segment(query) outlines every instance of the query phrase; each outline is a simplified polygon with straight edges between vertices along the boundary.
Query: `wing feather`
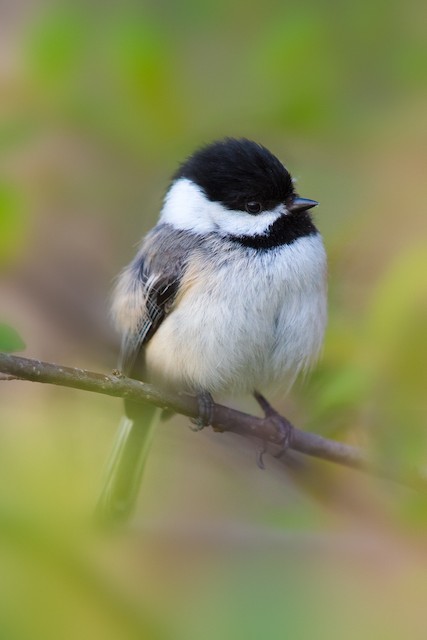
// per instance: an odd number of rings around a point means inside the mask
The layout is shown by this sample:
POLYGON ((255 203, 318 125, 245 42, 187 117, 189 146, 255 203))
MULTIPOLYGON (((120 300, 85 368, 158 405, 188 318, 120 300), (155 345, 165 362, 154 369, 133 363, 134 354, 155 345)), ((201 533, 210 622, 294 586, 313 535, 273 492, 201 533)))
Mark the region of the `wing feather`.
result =
POLYGON ((199 246, 200 239, 186 232, 179 232, 164 224, 156 227, 148 234, 135 258, 119 277, 113 301, 112 313, 122 337, 121 354, 119 360, 119 369, 128 376, 144 379, 144 347, 153 336, 172 308, 191 252, 199 246))

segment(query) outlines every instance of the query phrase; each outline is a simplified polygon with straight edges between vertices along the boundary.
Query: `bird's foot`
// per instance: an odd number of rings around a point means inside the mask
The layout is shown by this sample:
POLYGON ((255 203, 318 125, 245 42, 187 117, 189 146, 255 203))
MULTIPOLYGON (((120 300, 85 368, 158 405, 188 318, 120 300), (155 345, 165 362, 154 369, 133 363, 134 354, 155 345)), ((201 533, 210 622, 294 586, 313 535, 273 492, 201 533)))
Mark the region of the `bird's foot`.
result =
POLYGON ((212 395, 208 392, 204 391, 197 394, 197 398, 199 414, 197 418, 192 418, 190 428, 195 432, 199 431, 212 424, 213 418, 213 407, 214 403, 212 395))
MULTIPOLYGON (((256 391, 255 391, 253 395, 264 412, 265 418, 268 418, 270 423, 273 423, 276 430, 276 442, 280 447, 279 451, 273 455, 277 458, 279 458, 288 450, 292 437, 293 431, 293 427, 291 423, 277 412, 270 404, 263 395, 256 391)), ((265 465, 263 459, 264 454, 267 452, 267 440, 265 440, 262 447, 257 453, 257 464, 261 469, 265 469, 265 465)))

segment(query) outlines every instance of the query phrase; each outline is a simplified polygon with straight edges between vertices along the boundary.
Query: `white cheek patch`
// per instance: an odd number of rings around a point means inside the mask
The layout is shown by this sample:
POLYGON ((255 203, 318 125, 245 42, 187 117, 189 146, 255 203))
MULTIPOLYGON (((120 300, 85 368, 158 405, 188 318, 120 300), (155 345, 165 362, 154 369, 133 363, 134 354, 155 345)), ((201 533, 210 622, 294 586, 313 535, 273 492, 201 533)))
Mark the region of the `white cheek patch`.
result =
POLYGON ((208 233, 214 230, 214 226, 211 220, 211 211, 212 207, 221 207, 219 205, 209 202, 204 195, 201 189, 188 179, 180 179, 172 185, 167 194, 164 203, 160 216, 160 220, 169 224, 176 228, 201 233, 208 233))
POLYGON ((279 205, 272 210, 264 212, 258 215, 251 215, 243 211, 233 211, 226 208, 222 205, 208 200, 201 189, 190 180, 183 178, 173 184, 166 196, 161 213, 160 220, 177 228, 203 234, 214 232, 222 232, 228 235, 246 236, 259 235, 265 233, 268 227, 287 211, 284 205, 279 205))
POLYGON ((217 218, 218 228, 222 231, 228 234, 238 236, 253 236, 260 235, 266 232, 269 227, 284 213, 284 205, 279 205, 273 210, 263 212, 257 215, 252 215, 242 211, 231 211, 223 210, 217 218))

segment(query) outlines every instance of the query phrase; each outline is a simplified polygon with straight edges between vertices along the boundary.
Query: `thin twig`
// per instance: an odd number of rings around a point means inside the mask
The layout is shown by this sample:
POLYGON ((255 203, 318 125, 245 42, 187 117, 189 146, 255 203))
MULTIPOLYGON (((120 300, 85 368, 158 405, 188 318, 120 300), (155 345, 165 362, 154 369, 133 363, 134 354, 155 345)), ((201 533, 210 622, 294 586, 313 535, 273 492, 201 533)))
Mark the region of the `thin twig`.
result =
MULTIPOLYGON (((114 372, 110 375, 96 373, 83 369, 67 367, 45 362, 0 353, 0 372, 17 379, 59 385, 118 397, 127 398, 137 402, 149 402, 157 406, 194 418, 198 416, 198 404, 195 397, 183 393, 173 394, 160 390, 152 385, 128 378, 118 372, 114 372)), ((427 479, 419 473, 404 476, 389 468, 377 464, 364 452, 359 448, 292 427, 292 433, 289 444, 289 448, 304 454, 370 473, 377 476, 393 480, 419 490, 427 491, 427 479)), ((262 418, 250 415, 215 403, 213 407, 212 426, 216 431, 229 431, 245 436, 250 436, 277 445, 279 436, 274 416, 262 418)))

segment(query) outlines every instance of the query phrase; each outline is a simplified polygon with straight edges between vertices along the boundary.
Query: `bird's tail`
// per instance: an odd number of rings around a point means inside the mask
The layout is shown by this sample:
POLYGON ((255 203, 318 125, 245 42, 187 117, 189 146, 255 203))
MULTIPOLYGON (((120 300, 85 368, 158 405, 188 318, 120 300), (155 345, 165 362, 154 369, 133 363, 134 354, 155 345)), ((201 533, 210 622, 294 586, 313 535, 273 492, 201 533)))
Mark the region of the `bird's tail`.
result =
POLYGON ((161 410, 149 404, 132 404, 131 406, 127 405, 127 415, 122 418, 115 444, 107 464, 103 488, 96 509, 97 520, 103 524, 124 522, 131 514, 135 506, 148 453, 150 449, 154 430, 160 418, 161 410))

